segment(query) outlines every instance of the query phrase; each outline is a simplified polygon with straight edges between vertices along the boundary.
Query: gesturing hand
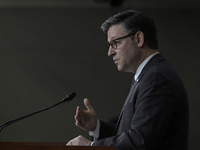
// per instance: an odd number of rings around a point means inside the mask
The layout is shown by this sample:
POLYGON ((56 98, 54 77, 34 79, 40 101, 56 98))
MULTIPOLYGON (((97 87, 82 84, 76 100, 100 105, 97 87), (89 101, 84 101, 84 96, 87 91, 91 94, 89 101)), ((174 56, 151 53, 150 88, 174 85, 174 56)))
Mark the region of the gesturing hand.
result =
POLYGON ((76 122, 76 126, 77 126, 83 129, 83 130, 90 131, 94 131, 96 129, 97 119, 96 114, 93 108, 88 99, 84 99, 84 104, 87 109, 88 110, 85 110, 81 109, 78 105, 77 108, 76 113, 75 118, 74 116, 76 122))

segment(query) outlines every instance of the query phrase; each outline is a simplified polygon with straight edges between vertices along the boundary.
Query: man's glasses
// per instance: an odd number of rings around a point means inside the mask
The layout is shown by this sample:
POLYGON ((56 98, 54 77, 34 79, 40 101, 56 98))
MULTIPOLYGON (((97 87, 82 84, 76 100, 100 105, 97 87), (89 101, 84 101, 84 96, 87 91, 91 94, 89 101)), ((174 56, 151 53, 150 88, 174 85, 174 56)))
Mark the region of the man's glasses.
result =
POLYGON ((113 49, 117 49, 118 45, 119 42, 117 41, 128 37, 135 35, 135 31, 134 33, 132 32, 126 35, 127 36, 120 37, 116 39, 112 40, 109 42, 108 43, 109 48, 111 46, 113 49))

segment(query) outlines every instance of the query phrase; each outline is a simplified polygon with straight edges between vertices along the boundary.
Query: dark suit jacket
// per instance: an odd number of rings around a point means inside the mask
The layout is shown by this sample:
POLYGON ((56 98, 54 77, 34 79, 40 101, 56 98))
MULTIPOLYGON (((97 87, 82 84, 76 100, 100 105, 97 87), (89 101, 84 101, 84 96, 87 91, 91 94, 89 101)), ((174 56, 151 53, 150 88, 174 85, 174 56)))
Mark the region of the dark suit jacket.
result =
POLYGON ((131 88, 130 92, 126 100, 117 123, 116 126, 100 120, 100 135, 98 140, 94 142, 93 146, 104 145, 110 145, 114 146, 119 150, 188 150, 188 132, 189 112, 187 95, 184 87, 181 80, 177 74, 167 61, 163 58, 161 54, 157 54, 149 61, 143 69, 138 79, 139 79, 131 88))

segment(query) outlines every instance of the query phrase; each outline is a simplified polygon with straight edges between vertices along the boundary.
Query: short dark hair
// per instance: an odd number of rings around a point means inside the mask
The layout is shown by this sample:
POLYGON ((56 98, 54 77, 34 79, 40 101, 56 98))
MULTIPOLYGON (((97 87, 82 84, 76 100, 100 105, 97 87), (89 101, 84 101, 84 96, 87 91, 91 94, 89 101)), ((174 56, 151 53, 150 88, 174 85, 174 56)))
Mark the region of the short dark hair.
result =
POLYGON ((145 13, 134 10, 128 10, 121 12, 112 16, 108 19, 101 25, 101 30, 102 28, 103 32, 107 33, 110 27, 114 25, 121 24, 122 24, 125 29, 128 32, 135 32, 139 31, 143 32, 144 36, 144 42, 149 48, 156 49, 158 48, 158 46, 157 31, 154 20, 149 16, 146 14, 145 13))

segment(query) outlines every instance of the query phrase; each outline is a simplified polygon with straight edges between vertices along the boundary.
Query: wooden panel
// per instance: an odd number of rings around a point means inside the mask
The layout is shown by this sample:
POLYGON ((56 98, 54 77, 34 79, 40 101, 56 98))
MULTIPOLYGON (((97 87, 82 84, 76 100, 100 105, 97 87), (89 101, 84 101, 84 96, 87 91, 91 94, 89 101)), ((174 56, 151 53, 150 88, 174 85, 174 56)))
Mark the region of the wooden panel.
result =
POLYGON ((21 142, 1 142, 0 145, 0 150, 114 150, 114 147, 106 146, 66 146, 66 143, 35 143, 29 142, 31 143, 21 142))

